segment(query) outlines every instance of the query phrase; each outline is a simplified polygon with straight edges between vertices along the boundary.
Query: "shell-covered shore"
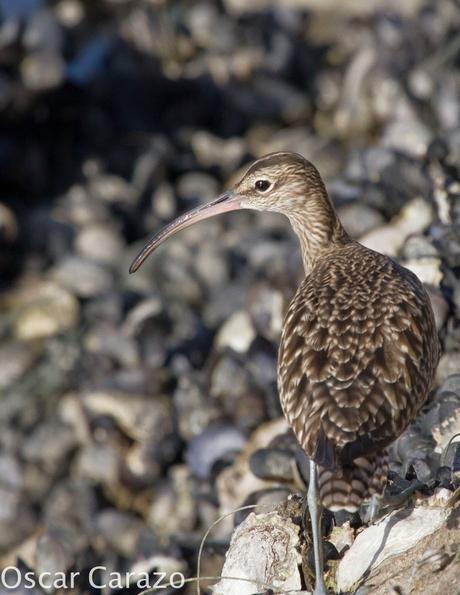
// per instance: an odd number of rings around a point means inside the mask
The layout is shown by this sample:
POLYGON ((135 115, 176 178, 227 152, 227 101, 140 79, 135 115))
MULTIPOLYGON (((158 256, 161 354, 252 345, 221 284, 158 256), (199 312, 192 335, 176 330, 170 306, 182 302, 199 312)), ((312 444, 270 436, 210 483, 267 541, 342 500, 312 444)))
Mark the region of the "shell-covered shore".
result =
MULTIPOLYGON (((36 573, 81 573, 75 586, 61 593, 139 593, 134 585, 97 590, 89 581, 89 570, 99 565, 98 585, 112 572, 180 573, 194 578, 201 537, 214 521, 241 506, 260 505, 227 517, 213 529, 202 552, 201 575, 219 577, 231 542, 246 551, 245 530, 270 524, 293 541, 286 550, 285 584, 309 591, 312 576, 308 532, 303 527, 301 499, 307 483, 305 458, 282 418, 276 383, 277 348, 285 310, 302 275, 300 252, 286 219, 277 215, 246 212, 229 214, 192 227, 166 243, 132 276, 128 266, 149 235, 174 217, 230 187, 251 160, 271 151, 289 150, 301 153, 318 166, 347 231, 366 245, 394 257, 425 281, 435 313, 443 351, 432 397, 418 420, 392 447, 386 523, 392 523, 411 547, 374 555, 382 564, 356 577, 360 546, 377 539, 387 525, 365 530, 362 515, 324 515, 330 587, 358 593, 447 594, 460 570, 458 499, 460 481, 460 407, 460 8, 456 0, 403 2, 316 0, 199 1, 171 0, 0 0, 0 570, 12 565, 36 573), (434 530, 411 542, 415 522, 434 530)), ((194 583, 160 593, 196 593, 194 583)), ((41 594, 23 584, 14 592, 41 594)), ((218 581, 202 581, 202 593, 218 581)), ((1 584, 0 595, 12 592, 1 584)))

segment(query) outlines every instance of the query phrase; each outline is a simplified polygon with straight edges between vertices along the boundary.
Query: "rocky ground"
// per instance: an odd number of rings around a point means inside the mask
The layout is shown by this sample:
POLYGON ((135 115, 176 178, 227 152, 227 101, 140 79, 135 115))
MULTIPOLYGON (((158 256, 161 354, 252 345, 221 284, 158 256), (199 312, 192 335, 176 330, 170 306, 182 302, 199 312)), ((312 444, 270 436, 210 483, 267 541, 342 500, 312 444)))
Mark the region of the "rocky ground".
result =
MULTIPOLYGON (((171 218, 227 187, 250 159, 280 148, 298 151, 318 165, 347 230, 365 244, 393 256, 418 274, 430 291, 443 350, 433 399, 420 419, 393 447, 388 495, 398 510, 438 510, 442 522, 398 557, 390 557, 351 586, 343 576, 346 560, 364 533, 361 517, 327 516, 329 584, 364 593, 458 593, 460 535, 456 499, 460 482, 460 447, 452 439, 460 427, 460 9, 456 0, 391 2, 289 0, 277 2, 130 0, 0 0, 0 448, 0 567, 19 562, 23 570, 82 572, 75 593, 95 593, 84 577, 95 564, 113 570, 180 571, 193 578, 202 534, 218 517, 244 505, 259 504, 255 518, 248 509, 225 519, 213 529, 202 552, 201 575, 219 577, 234 524, 258 522, 277 505, 295 543, 287 553, 299 588, 311 587, 309 544, 295 495, 305 490, 305 460, 281 418, 276 385, 276 354, 284 310, 302 274, 297 242, 282 217, 241 212, 191 228, 169 242, 134 276, 128 275, 128 265, 149 234, 171 218)), ((43 593, 23 587, 18 593, 43 593)), ((182 592, 196 593, 194 583, 182 592)))

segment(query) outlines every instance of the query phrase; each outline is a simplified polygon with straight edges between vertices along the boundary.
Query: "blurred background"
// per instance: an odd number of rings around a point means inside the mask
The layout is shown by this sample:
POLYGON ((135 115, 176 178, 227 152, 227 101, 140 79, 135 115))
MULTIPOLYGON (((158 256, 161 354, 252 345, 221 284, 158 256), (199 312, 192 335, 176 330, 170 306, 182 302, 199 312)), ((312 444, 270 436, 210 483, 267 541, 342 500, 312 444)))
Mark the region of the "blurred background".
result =
MULTIPOLYGON (((0 0, 0 560, 2 567, 20 560, 23 569, 85 572, 97 563, 111 570, 181 571, 193 577, 199 539, 217 516, 245 503, 277 502, 302 489, 297 466, 302 457, 282 421, 276 386, 276 354, 284 310, 303 273, 296 240, 282 216, 242 212, 211 220, 183 232, 163 246, 135 275, 128 275, 129 264, 149 234, 181 212, 211 198, 231 184, 250 160, 271 151, 290 150, 303 154, 317 165, 348 231, 369 246, 399 259, 428 285, 443 346, 435 400, 419 424, 407 434, 391 456, 395 491, 419 480, 427 489, 455 486, 455 445, 446 446, 460 426, 460 6, 458 1, 316 0, 201 0, 0 0)), ((234 520, 227 519, 212 535, 203 559, 203 574, 219 575, 234 520)), ((96 592, 81 579, 75 593, 96 592)))

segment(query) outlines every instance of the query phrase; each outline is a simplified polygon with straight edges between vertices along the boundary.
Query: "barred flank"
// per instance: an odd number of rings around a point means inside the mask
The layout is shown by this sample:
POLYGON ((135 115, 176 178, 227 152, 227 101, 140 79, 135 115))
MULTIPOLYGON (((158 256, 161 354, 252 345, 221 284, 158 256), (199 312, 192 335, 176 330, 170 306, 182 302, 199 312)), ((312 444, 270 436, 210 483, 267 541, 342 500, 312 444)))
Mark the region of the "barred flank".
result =
POLYGON ((319 467, 318 472, 318 480, 320 497, 324 507, 332 511, 344 509, 353 512, 357 511, 362 501, 367 499, 374 494, 381 494, 385 487, 387 479, 388 463, 387 451, 381 453, 358 458, 353 461, 353 466, 346 467, 337 471, 333 471, 319 467))

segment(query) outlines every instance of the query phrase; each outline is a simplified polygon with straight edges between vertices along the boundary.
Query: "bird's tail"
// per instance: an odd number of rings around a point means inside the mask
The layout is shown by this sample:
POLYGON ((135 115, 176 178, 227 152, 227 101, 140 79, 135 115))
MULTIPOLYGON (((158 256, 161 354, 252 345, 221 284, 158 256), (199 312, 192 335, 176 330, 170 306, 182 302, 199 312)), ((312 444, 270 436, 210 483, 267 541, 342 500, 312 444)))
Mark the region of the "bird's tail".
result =
POLYGON ((354 459, 351 465, 333 471, 318 466, 318 476, 319 494, 324 507, 333 511, 345 509, 351 512, 357 511, 362 501, 369 498, 374 494, 382 494, 386 484, 388 467, 388 457, 386 449, 385 451, 354 459))

